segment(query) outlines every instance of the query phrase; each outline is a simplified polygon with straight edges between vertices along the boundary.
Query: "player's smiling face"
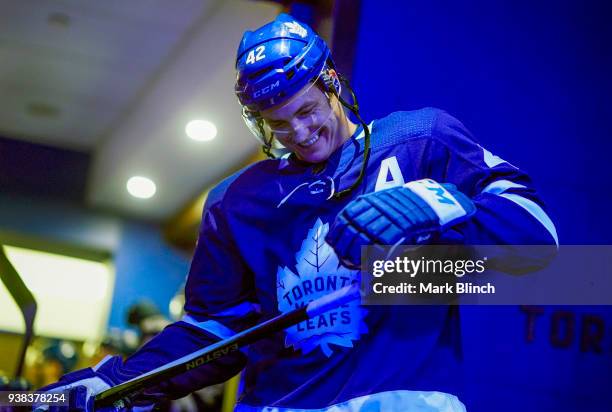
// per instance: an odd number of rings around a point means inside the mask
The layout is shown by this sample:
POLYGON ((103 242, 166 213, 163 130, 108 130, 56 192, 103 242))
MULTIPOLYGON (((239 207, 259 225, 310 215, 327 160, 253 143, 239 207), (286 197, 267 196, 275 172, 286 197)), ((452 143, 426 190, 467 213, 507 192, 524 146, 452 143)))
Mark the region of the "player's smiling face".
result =
POLYGON ((300 159, 310 163, 317 163, 327 160, 332 153, 342 144, 346 137, 340 126, 338 110, 333 110, 330 100, 318 87, 309 85, 288 102, 280 106, 276 106, 261 112, 262 117, 276 139, 300 159))

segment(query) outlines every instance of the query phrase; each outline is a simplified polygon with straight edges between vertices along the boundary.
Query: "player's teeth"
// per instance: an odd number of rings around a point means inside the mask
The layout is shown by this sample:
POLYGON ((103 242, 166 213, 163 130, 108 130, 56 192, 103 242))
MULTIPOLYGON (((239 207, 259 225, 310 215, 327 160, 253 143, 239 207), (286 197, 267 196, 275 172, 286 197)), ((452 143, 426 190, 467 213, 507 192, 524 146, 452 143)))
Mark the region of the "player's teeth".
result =
POLYGON ((299 144, 304 147, 308 147, 315 143, 319 138, 320 136, 318 135, 316 135, 314 136, 308 140, 302 143, 299 144))

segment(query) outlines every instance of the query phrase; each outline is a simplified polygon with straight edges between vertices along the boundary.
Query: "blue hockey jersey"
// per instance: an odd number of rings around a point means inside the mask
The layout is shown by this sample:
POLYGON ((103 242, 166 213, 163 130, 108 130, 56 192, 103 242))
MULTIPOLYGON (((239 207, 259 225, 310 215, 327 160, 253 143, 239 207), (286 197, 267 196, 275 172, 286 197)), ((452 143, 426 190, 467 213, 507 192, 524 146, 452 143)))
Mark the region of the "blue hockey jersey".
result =
MULTIPOLYGON (((342 267, 330 246, 323 240, 337 213, 358 195, 403 184, 413 180, 431 178, 440 183, 453 183, 474 201, 478 212, 468 221, 449 229, 442 237, 468 244, 558 244, 556 231, 527 175, 511 164, 480 146, 460 122, 441 110, 428 108, 417 111, 393 113, 371 123, 371 154, 362 186, 339 200, 330 195, 351 185, 359 175, 363 156, 363 130, 359 130, 322 165, 306 164, 293 157, 257 162, 229 178, 210 192, 204 210, 199 237, 186 288, 186 318, 170 326, 124 363, 126 375, 148 370, 209 344, 257 322, 299 306, 359 279, 359 272, 342 267)), ((245 352, 205 366, 161 385, 157 391, 176 398, 200 387, 225 380, 244 368, 242 391, 236 410, 324 409, 337 410, 464 410, 459 399, 463 389, 459 312, 455 306, 361 306, 356 301, 251 345, 245 352)))

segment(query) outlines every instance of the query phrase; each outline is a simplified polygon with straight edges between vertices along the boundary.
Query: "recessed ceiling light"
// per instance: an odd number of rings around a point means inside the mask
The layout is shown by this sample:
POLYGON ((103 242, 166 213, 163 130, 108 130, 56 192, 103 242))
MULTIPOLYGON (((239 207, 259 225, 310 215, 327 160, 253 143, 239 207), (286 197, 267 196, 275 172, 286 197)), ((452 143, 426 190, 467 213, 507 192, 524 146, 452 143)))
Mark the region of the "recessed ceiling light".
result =
POLYGON ((215 125, 211 122, 206 120, 192 120, 186 125, 185 130, 187 136, 194 140, 199 141, 208 141, 214 139, 217 134, 217 129, 215 125))
POLYGON ((156 192, 156 186, 154 182, 150 179, 145 177, 139 176, 132 176, 127 182, 126 186, 128 191, 132 196, 143 199, 147 199, 152 197, 156 192))

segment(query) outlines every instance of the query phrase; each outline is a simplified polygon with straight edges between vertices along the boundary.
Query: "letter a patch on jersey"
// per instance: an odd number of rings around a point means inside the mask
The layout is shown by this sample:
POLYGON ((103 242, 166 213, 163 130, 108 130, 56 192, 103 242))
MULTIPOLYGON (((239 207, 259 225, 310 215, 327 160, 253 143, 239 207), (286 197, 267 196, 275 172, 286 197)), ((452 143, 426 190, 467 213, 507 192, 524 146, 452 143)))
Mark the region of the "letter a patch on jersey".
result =
MULTIPOLYGON (((296 255, 295 273, 289 267, 277 268, 277 290, 278 310, 284 312, 307 305, 311 301, 343 287, 359 281, 359 271, 347 269, 340 265, 335 252, 324 240, 330 226, 318 219, 309 231, 296 255)), ((369 331, 363 319, 368 312, 359 306, 359 302, 355 300, 339 308, 329 311, 314 318, 286 329, 285 347, 293 346, 296 350, 301 349, 304 355, 319 347, 328 358, 333 352, 330 344, 346 347, 353 347, 353 342, 369 331)))
POLYGON ((404 185, 404 179, 399 166, 396 156, 392 156, 381 161, 380 168, 375 187, 375 191, 378 191, 388 189, 399 186, 404 185))

